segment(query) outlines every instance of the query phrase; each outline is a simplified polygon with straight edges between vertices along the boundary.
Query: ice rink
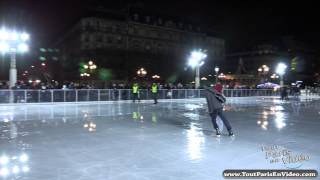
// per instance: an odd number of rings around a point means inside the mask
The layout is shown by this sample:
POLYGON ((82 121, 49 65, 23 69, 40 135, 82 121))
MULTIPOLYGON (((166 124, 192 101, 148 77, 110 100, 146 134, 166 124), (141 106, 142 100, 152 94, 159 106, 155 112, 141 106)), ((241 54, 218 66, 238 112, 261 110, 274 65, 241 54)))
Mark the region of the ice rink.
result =
MULTIPOLYGON (((276 98, 268 97, 252 97, 250 98, 238 98, 228 99, 228 103, 225 107, 225 111, 234 129, 235 137, 228 137, 225 128, 221 137, 217 138, 213 129, 211 121, 207 113, 205 99, 161 101, 157 105, 153 105, 151 100, 139 103, 123 102, 88 103, 76 104, 59 103, 55 104, 0 105, 0 179, 57 180, 157 180, 212 180, 223 179, 222 174, 225 169, 286 169, 291 168, 320 170, 320 100, 305 98, 283 102, 276 98)), ((220 127, 224 128, 219 120, 220 127)))

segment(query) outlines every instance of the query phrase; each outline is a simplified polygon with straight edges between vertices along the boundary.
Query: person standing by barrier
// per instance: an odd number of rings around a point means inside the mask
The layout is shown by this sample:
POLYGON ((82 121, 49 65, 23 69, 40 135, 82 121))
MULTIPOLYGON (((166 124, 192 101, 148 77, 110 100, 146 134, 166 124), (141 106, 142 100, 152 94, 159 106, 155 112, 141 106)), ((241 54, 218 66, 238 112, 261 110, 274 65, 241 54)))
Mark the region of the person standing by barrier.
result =
POLYGON ((233 131, 232 133, 232 128, 230 124, 223 111, 223 104, 225 101, 225 97, 221 94, 211 88, 206 87, 205 90, 206 90, 206 94, 205 94, 207 102, 208 108, 209 113, 212 119, 212 121, 214 128, 215 128, 217 137, 220 137, 221 133, 216 121, 218 115, 220 117, 227 129, 229 133, 229 136, 234 136, 233 131))
POLYGON ((214 88, 218 93, 223 94, 223 88, 222 84, 218 81, 215 85, 214 88))
POLYGON ((138 83, 134 83, 132 87, 133 99, 133 101, 134 103, 137 98, 139 103, 140 102, 139 91, 139 87, 138 83))
POLYGON ((157 104, 158 88, 158 87, 156 83, 153 83, 151 87, 152 96, 154 100, 154 104, 157 104))

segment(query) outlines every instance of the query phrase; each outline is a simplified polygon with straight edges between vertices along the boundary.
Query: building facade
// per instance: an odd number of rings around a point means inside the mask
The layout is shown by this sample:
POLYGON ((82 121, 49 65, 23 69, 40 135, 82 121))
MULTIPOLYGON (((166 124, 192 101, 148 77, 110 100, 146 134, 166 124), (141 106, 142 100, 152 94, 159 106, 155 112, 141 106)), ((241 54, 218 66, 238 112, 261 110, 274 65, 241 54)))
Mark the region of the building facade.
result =
POLYGON ((106 69, 112 71, 112 79, 118 79, 133 78, 137 69, 144 66, 150 76, 157 74, 166 79, 175 75, 178 79, 183 76, 187 62, 187 57, 191 50, 198 48, 207 50, 208 54, 208 66, 215 61, 220 61, 224 59, 225 49, 225 43, 223 39, 213 37, 201 32, 199 28, 194 28, 190 25, 186 25, 169 20, 164 20, 159 18, 151 20, 151 17, 142 17, 146 21, 141 22, 138 15, 134 14, 131 18, 115 19, 104 16, 94 16, 84 17, 79 20, 65 36, 58 41, 57 46, 61 51, 62 56, 61 59, 65 68, 70 72, 70 75, 65 75, 69 78, 79 78, 79 76, 74 76, 79 68, 79 62, 85 63, 91 60, 95 62, 98 67, 96 72, 95 78, 99 79, 99 69, 106 69))
MULTIPOLYGON (((313 81, 315 72, 318 72, 318 68, 320 64, 319 60, 319 55, 316 51, 300 42, 296 41, 291 38, 284 38, 278 41, 270 42, 261 44, 254 47, 250 50, 241 52, 231 53, 226 56, 225 66, 227 70, 233 72, 236 74, 241 74, 256 75, 257 82, 262 79, 267 80, 273 80, 270 78, 275 72, 277 64, 281 62, 286 64, 287 66, 286 74, 285 78, 288 83, 293 82, 300 80, 305 82, 309 84, 313 81), (262 73, 258 71, 264 64, 269 68, 269 72, 262 73), (239 64, 240 59, 242 66, 233 67, 227 66, 230 64, 239 64)), ((249 79, 248 82, 250 81, 253 79, 249 79)))

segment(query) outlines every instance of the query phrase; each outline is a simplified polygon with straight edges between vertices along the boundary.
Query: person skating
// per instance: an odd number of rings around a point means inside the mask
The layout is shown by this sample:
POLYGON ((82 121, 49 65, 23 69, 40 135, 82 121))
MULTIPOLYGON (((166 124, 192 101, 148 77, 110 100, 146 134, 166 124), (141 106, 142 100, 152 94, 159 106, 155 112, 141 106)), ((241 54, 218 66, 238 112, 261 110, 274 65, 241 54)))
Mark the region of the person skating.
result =
POLYGON ((133 101, 134 103, 137 98, 140 103, 139 91, 139 87, 138 83, 134 83, 132 87, 133 101))
POLYGON ((214 89, 215 90, 220 93, 223 94, 223 86, 222 85, 219 81, 215 84, 214 89))
POLYGON ((158 91, 158 87, 156 83, 153 83, 151 87, 152 96, 154 100, 154 104, 157 104, 157 99, 158 91))
POLYGON ((283 87, 281 87, 281 93, 280 91, 281 100, 288 100, 288 96, 287 87, 285 86, 283 87))
POLYGON ((225 101, 225 97, 224 99, 223 95, 214 90, 210 88, 206 87, 205 89, 206 91, 205 95, 206 97, 208 108, 209 113, 212 119, 212 122, 214 127, 216 131, 216 134, 219 138, 221 134, 221 133, 217 124, 216 120, 217 116, 219 116, 223 122, 223 123, 226 127, 229 133, 229 136, 234 136, 231 125, 230 124, 223 111, 223 104, 225 101))

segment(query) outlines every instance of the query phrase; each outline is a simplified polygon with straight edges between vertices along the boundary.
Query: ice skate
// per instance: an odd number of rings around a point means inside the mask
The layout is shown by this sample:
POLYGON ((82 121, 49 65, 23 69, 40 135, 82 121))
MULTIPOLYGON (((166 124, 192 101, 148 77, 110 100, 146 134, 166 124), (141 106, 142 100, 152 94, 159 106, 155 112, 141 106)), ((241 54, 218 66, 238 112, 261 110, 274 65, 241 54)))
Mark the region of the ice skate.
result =
POLYGON ((235 136, 233 132, 230 130, 228 135, 231 137, 234 137, 235 136))
POLYGON ((221 133, 219 129, 217 127, 216 132, 216 136, 219 137, 221 136, 221 133))

